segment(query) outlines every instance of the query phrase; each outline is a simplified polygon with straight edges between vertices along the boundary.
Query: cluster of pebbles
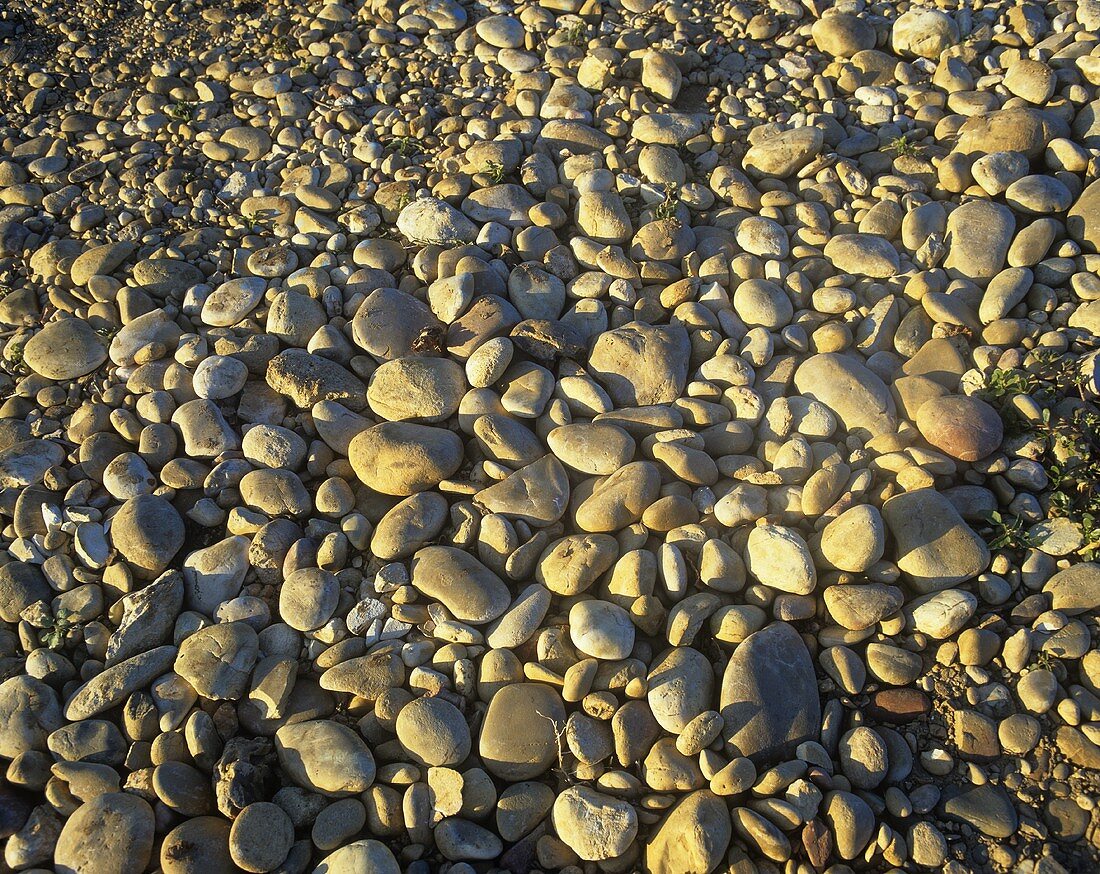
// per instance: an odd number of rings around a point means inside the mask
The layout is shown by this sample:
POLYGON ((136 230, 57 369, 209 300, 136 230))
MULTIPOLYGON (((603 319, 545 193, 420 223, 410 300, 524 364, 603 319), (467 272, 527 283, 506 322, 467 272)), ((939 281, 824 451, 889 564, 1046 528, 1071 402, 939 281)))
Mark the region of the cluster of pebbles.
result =
POLYGON ((256 3, 19 1, 0 15, 0 730, 2 870, 92 874, 603 872, 790 874, 936 870, 1071 874, 1100 866, 1100 481, 1100 365, 1100 2, 958 2, 573 0, 256 3))

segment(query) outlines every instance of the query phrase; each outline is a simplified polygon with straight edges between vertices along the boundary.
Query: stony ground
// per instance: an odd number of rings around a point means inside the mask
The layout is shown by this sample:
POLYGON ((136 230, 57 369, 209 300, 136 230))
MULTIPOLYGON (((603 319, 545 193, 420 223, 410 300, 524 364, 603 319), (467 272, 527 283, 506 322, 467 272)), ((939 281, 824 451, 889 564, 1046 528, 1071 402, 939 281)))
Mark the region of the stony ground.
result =
POLYGON ((0 626, 0 870, 92 874, 262 872, 335 874, 968 872, 1087 873, 1100 868, 1100 352, 1100 1, 908 4, 618 0, 311 2, 11 0, 0 6, 0 626))

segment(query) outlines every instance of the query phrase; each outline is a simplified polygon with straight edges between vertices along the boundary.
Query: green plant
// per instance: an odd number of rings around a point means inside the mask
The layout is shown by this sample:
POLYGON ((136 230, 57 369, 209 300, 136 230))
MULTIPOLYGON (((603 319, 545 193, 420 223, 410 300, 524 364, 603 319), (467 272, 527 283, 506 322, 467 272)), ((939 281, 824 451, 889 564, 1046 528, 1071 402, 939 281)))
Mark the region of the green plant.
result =
POLYGON ((678 193, 670 191, 666 191, 664 199, 652 208, 653 219, 658 221, 675 218, 680 202, 678 193))
MULTIPOLYGON (((1005 425, 1006 433, 1026 436, 1040 444, 1041 456, 1035 459, 1042 464, 1048 477, 1045 499, 1050 517, 1065 517, 1080 527, 1084 541, 1077 554, 1088 561, 1100 554, 1100 412, 1086 398, 1084 390, 1085 376, 1075 355, 1051 349, 1040 349, 1031 352, 1019 368, 995 369, 986 374, 980 395, 998 411, 1005 425), (1039 417, 1023 418, 1011 403, 1016 395, 1028 395, 1039 408, 1039 417)), ((1019 537, 1018 525, 1002 522, 992 527, 990 546, 996 548, 1018 548, 1011 545, 1019 537)))
POLYGON ((908 139, 904 134, 890 141, 887 145, 887 149, 894 152, 897 155, 916 156, 920 151, 920 146, 908 139))
POLYGON ((403 157, 411 155, 422 148, 421 144, 417 137, 410 135, 392 137, 388 142, 386 146, 403 157))
POLYGON ((184 121, 188 121, 193 119, 196 105, 192 102, 183 100, 177 100, 175 104, 170 105, 165 108, 165 112, 171 117, 177 120, 184 121))
POLYGON ((990 530, 986 535, 988 546, 993 550, 1010 549, 1017 550, 1026 548, 1032 545, 1031 540, 1023 525, 1023 520, 1018 516, 1009 517, 995 511, 989 516, 990 530))
POLYGON ((586 45, 588 41, 587 34, 587 25, 582 21, 578 20, 565 24, 560 31, 562 43, 571 46, 582 47, 586 45))
POLYGON ((284 34, 276 37, 272 40, 271 47, 271 53, 273 57, 284 60, 291 58, 293 51, 289 40, 284 34))
POLYGON ((801 112, 807 112, 810 107, 810 100, 803 94, 799 92, 795 92, 790 94, 784 95, 783 100, 801 112))
POLYGON ((56 615, 45 619, 42 632, 40 636, 42 644, 53 650, 59 649, 63 644, 68 633, 81 624, 79 620, 74 618, 78 615, 64 609, 59 609, 56 615))
POLYGON ((1083 545, 1077 552, 1085 561, 1093 561, 1100 553, 1100 516, 1091 512, 1082 513, 1078 520, 1082 531, 1083 539, 1083 545))
POLYGON ((505 167, 500 161, 487 160, 481 172, 487 176, 493 184, 498 184, 505 178, 505 167))
POLYGON ((24 366, 24 343, 19 343, 11 342, 5 347, 4 354, 7 360, 18 370, 24 366))

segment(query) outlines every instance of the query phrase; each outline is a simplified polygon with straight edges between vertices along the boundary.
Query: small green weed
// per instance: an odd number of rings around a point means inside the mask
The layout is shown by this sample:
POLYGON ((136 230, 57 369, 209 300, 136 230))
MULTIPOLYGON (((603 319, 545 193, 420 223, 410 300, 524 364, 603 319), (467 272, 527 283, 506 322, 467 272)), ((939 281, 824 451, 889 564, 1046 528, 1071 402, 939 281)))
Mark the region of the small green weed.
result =
POLYGON ((652 210, 653 219, 657 221, 676 218, 678 208, 680 204, 680 200, 677 192, 666 191, 664 200, 654 206, 652 210))
POLYGON ((482 173, 494 184, 500 184, 505 176, 505 166, 500 162, 488 160, 482 169, 482 173))
POLYGON ((985 537, 991 550, 1022 550, 1032 545, 1030 537, 1024 528, 1023 521, 1018 515, 1010 517, 995 511, 989 516, 990 530, 985 537))
MULTIPOLYGON (((1041 349, 1032 352, 1019 368, 993 370, 985 375, 985 383, 979 395, 998 410, 1008 435, 1025 436, 1040 442, 1043 454, 1038 459, 1049 477, 1045 498, 1050 516, 1066 518, 1080 526, 1085 542, 1076 554, 1089 561, 1100 554, 1100 413, 1086 397, 1083 388, 1085 379, 1078 357, 1058 350, 1041 349), (1011 403, 1016 395, 1028 395, 1040 408, 1039 419, 1024 419, 1011 403)), ((1009 521, 997 518, 993 523, 989 540, 991 548, 1022 548, 1031 544, 1022 541, 1019 520, 1009 521)))
POLYGON ((42 644, 53 650, 59 649, 63 644, 69 632, 81 624, 79 620, 74 618, 77 615, 61 608, 56 615, 47 619, 40 637, 42 644))
POLYGON ((920 153, 921 147, 917 144, 909 140, 904 134, 890 141, 887 145, 887 149, 894 152, 898 156, 915 156, 920 153))
POLYGON ((417 152, 422 150, 422 145, 417 137, 410 135, 392 137, 387 143, 387 147, 403 157, 407 157, 417 152))
POLYGON ((275 59, 286 60, 293 56, 293 50, 289 40, 286 36, 281 35, 276 37, 272 40, 271 47, 271 54, 275 59))
POLYGON ((173 104, 166 107, 165 112, 171 117, 180 121, 189 121, 194 118, 195 106, 193 102, 183 100, 179 100, 173 104))
POLYGON ((561 30, 562 42, 567 45, 581 47, 586 46, 588 41, 587 32, 587 25, 582 21, 575 21, 565 25, 561 30))

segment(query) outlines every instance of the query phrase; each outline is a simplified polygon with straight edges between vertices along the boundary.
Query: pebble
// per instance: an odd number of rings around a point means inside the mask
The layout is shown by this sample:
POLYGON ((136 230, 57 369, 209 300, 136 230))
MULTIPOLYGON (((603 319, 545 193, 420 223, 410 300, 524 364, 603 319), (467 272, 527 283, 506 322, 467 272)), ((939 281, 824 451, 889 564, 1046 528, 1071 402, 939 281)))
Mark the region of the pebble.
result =
POLYGON ((44 0, 31 15, 0 20, 4 106, 0 183, 0 750, 7 767, 0 805, 6 867, 14 870, 344 872, 828 870, 1096 870, 1090 771, 1100 768, 1094 503, 1100 233, 1098 3, 1043 4, 680 4, 574 2, 473 6, 442 0, 277 9, 272 3, 154 9, 145 28, 115 2, 75 10, 44 0))

